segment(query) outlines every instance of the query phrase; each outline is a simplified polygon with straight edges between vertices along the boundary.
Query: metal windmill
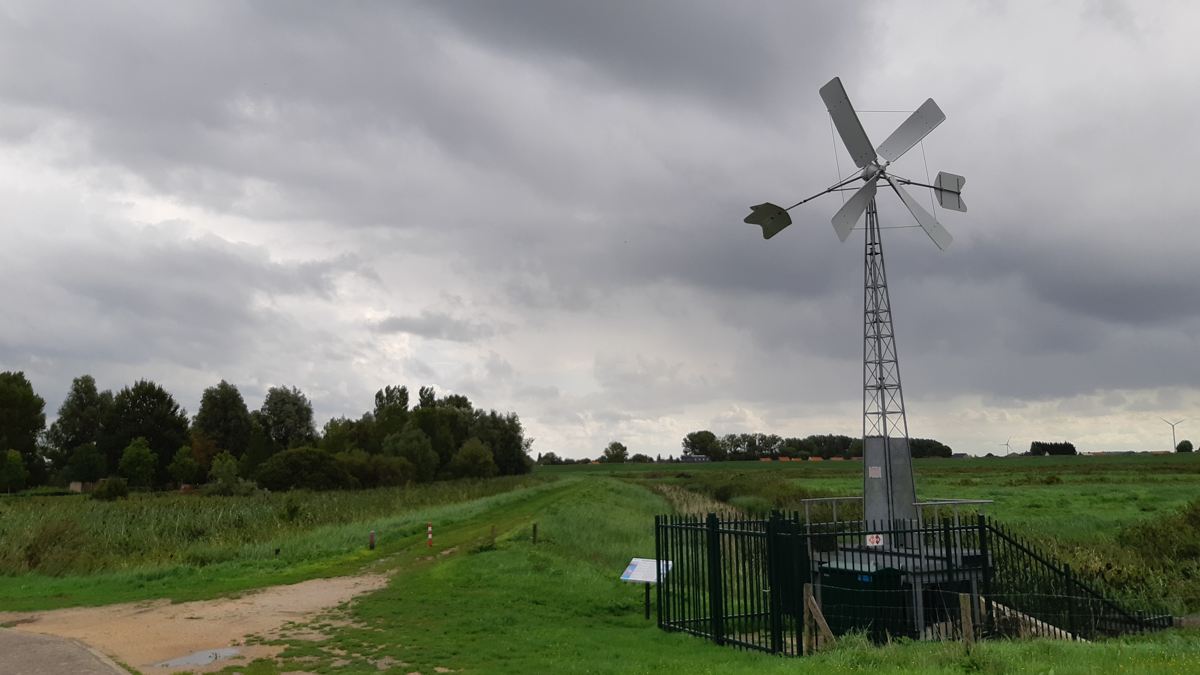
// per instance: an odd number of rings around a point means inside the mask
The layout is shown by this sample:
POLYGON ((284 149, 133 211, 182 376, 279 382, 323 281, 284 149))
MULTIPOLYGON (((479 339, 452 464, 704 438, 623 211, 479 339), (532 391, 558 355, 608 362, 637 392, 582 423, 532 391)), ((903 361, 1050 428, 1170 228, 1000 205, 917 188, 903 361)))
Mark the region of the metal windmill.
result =
POLYGON ((877 185, 882 181, 890 186, 938 248, 943 250, 953 241, 950 233, 901 186, 912 185, 933 189, 942 208, 966 212, 961 196, 964 177, 940 172, 933 186, 912 181, 890 172, 889 166, 912 148, 946 118, 933 100, 929 98, 876 149, 869 140, 839 78, 834 78, 819 90, 845 147, 860 171, 817 194, 784 208, 767 202, 753 207, 745 222, 761 226, 764 239, 769 239, 792 223, 789 210, 830 192, 854 189, 845 187, 861 180, 862 184, 831 219, 837 236, 844 242, 866 212, 864 289, 863 400, 864 507, 866 519, 880 521, 912 520, 916 518, 915 497, 908 432, 876 204, 877 185))

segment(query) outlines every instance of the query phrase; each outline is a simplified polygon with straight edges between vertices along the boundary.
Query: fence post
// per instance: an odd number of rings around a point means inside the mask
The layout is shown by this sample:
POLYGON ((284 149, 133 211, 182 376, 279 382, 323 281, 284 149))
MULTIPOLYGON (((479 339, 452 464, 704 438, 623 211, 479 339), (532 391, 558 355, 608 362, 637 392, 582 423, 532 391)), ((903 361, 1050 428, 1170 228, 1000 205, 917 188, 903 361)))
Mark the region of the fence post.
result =
POLYGON ((984 614, 981 618, 981 628, 985 633, 993 624, 993 609, 991 596, 992 566, 986 518, 983 513, 978 513, 978 531, 980 554, 982 561, 982 591, 984 600, 982 607, 984 614))
POLYGON ((708 513, 707 518, 707 561, 710 619, 712 635, 714 642, 719 645, 724 643, 723 624, 723 604, 721 576, 721 559, 719 521, 715 513, 708 513))
POLYGON ((809 600, 812 596, 812 583, 805 583, 803 587, 802 606, 802 634, 801 651, 802 655, 811 655, 814 651, 813 646, 813 620, 809 600))
POLYGON ((1064 563, 1064 570, 1067 596, 1068 630, 1072 640, 1078 640, 1079 637, 1076 631, 1075 610, 1075 591, 1073 579, 1070 566, 1064 563))
POLYGON ((772 510, 767 523, 766 535, 769 624, 771 649, 772 653, 779 653, 783 651, 782 627, 782 598, 783 584, 781 578, 781 563, 780 559, 783 546, 781 531, 781 517, 778 511, 772 510))
MULTIPOLYGON (((656 596, 656 614, 658 627, 663 629, 663 585, 664 581, 663 568, 664 549, 662 540, 663 516, 655 515, 655 534, 656 596)), ((537 522, 533 526, 533 539, 536 544, 537 522)))
POLYGON ((965 593, 959 593, 960 616, 960 620, 962 624, 962 636, 964 644, 969 650, 974 641, 974 629, 972 617, 972 599, 970 595, 965 593))

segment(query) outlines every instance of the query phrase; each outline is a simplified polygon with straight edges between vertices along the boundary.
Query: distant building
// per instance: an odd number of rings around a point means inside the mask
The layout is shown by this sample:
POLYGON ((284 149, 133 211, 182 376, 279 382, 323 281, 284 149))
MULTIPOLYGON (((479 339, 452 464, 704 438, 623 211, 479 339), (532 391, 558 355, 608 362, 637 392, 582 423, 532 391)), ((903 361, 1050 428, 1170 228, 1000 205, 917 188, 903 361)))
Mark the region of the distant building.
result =
POLYGON ((680 461, 686 463, 701 463, 709 461, 709 457, 705 455, 683 455, 680 457, 680 461))

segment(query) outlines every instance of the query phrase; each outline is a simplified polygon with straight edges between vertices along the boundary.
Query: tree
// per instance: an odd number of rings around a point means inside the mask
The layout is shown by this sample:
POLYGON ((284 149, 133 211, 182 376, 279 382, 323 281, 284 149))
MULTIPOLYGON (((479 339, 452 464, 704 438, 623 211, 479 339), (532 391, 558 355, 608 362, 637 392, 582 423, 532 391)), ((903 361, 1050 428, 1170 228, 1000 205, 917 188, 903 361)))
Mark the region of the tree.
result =
POLYGON ((1184 439, 1176 446, 1176 451, 1180 453, 1188 453, 1193 452, 1193 445, 1190 440, 1184 439))
MULTIPOLYGON (((428 438, 439 460, 438 467, 447 467, 458 449, 471 435, 471 415, 458 408, 433 405, 419 407, 411 412, 408 427, 420 429, 428 438)), ((478 436, 485 441, 491 440, 478 436)))
POLYGON ((212 464, 209 474, 209 479, 216 489, 215 493, 228 495, 235 494, 238 490, 240 482, 238 467, 238 461, 227 451, 223 451, 213 458, 212 464))
POLYGON ((433 387, 427 387, 421 386, 418 391, 418 403, 419 407, 426 408, 432 407, 436 405, 436 394, 433 387))
POLYGON ((130 387, 125 387, 114 396, 112 405, 104 419, 97 445, 103 454, 109 467, 117 467, 124 449, 137 438, 143 438, 159 460, 154 481, 164 483, 171 479, 167 468, 176 450, 188 441, 188 418, 186 413, 165 389, 152 381, 140 380, 130 387))
POLYGON ((543 454, 539 454, 536 463, 540 465, 560 465, 564 463, 563 459, 559 458, 554 452, 548 452, 543 454))
POLYGON ((208 388, 203 392, 199 409, 193 422, 193 428, 211 440, 219 450, 229 451, 235 458, 243 455, 249 442, 251 427, 250 413, 241 394, 236 387, 222 379, 217 385, 208 388))
POLYGON ((409 418, 409 393, 406 386, 386 386, 375 394, 375 404, 372 416, 374 423, 374 432, 377 436, 376 449, 381 445, 383 439, 392 434, 402 432, 409 418))
POLYGON ((111 391, 98 392, 94 377, 85 374, 74 379, 67 395, 58 411, 58 418, 50 427, 47 433, 47 442, 57 451, 56 464, 60 467, 68 461, 71 451, 85 444, 94 443, 99 439, 102 423, 113 403, 113 395, 111 391))
POLYGON ((194 458, 192 448, 186 445, 179 448, 168 467, 168 471, 178 484, 195 484, 203 481, 204 473, 202 468, 194 458))
POLYGON ((682 441, 683 454, 691 456, 706 456, 713 461, 721 461, 726 458, 724 450, 716 435, 712 432, 707 430, 702 430, 688 433, 682 441))
POLYGON ((653 463, 654 459, 645 454, 638 453, 631 456, 628 461, 631 463, 653 463))
POLYGON ((627 447, 619 442, 613 441, 605 449, 603 455, 604 461, 608 463, 622 463, 626 461, 629 453, 627 447))
POLYGON ((438 455, 434 450, 428 436, 421 429, 410 426, 403 433, 390 435, 383 443, 383 451, 385 455, 403 458, 412 465, 415 479, 419 482, 427 482, 433 480, 438 468, 438 455))
POLYGON ((358 487, 357 481, 333 455, 319 449, 310 447, 300 447, 283 451, 273 456, 264 463, 259 471, 258 483, 269 490, 288 490, 293 489, 328 490, 358 487))
POLYGON ((498 470, 490 448, 477 438, 471 438, 464 443, 453 458, 449 467, 452 475, 456 477, 485 478, 496 475, 498 470))
POLYGON ((529 473, 532 469, 533 462, 529 456, 529 450, 533 439, 526 439, 523 434, 523 428, 519 418, 515 413, 501 414, 495 411, 475 411, 470 426, 469 435, 477 438, 490 447, 500 475, 519 475, 529 473))
POLYGON ((295 387, 272 387, 268 391, 261 409, 263 425, 268 436, 278 450, 294 448, 312 443, 315 439, 316 433, 313 421, 313 412, 311 404, 305 395, 295 387))
POLYGON ((95 443, 87 443, 72 450, 65 467, 65 474, 68 479, 83 482, 95 482, 107 475, 107 464, 104 454, 100 451, 95 443))
POLYGON ((16 449, 10 449, 0 455, 0 491, 11 492, 24 488, 29 477, 29 473, 25 466, 24 459, 16 449))
POLYGON ((1031 444, 1029 454, 1034 456, 1053 455, 1077 455, 1076 447, 1072 443, 1066 442, 1055 442, 1033 441, 1031 444))
POLYGON ((128 484, 134 487, 150 487, 153 483, 157 467, 157 458, 145 438, 139 437, 124 449, 118 465, 118 473, 127 480, 128 484))
POLYGON ((0 373, 0 451, 15 450, 20 454, 27 470, 36 482, 44 480, 45 466, 37 451, 37 438, 45 428, 44 400, 34 392, 31 384, 22 372, 5 371, 0 373))

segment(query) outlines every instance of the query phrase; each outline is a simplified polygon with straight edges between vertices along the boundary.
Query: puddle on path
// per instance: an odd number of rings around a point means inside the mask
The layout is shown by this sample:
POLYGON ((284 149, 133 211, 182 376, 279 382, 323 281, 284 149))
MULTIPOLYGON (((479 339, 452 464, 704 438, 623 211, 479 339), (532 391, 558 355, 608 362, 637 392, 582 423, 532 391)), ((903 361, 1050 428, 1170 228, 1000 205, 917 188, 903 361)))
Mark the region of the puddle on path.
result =
POLYGON ((240 650, 236 648, 222 648, 210 650, 203 650, 184 656, 154 664, 158 668, 178 668, 188 666, 200 666, 207 665, 219 660, 229 659, 240 654, 240 650))

